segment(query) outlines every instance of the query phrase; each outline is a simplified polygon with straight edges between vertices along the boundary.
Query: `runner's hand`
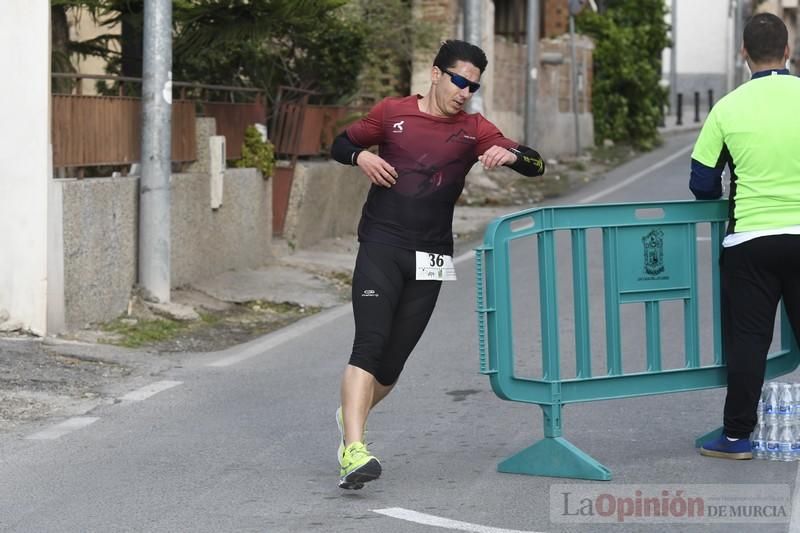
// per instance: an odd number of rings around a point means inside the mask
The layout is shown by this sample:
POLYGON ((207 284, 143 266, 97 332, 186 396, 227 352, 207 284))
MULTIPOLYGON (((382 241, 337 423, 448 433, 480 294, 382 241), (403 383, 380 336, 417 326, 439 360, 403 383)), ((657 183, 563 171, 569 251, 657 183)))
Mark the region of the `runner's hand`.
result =
POLYGON ((386 187, 390 187, 396 183, 397 173, 391 165, 379 156, 368 151, 364 150, 359 153, 356 162, 359 167, 375 185, 386 187))
POLYGON ((478 159, 486 170, 508 164, 512 164, 517 160, 517 156, 508 150, 500 146, 494 145, 484 152, 478 159))

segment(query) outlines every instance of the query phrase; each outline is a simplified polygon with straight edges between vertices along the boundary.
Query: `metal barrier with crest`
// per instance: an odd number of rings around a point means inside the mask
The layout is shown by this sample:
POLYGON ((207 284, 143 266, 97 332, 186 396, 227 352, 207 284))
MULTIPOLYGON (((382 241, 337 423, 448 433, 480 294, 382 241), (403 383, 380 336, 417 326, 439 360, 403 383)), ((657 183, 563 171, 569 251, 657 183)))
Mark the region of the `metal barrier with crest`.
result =
MULTIPOLYGON (((544 415, 544 438, 497 465, 500 472, 599 480, 612 479, 609 469, 562 437, 562 406, 573 403, 725 387, 726 373, 721 337, 718 263, 728 210, 727 200, 546 207, 527 210, 495 219, 486 230, 483 245, 476 249, 476 274, 480 372, 489 376, 493 391, 503 399, 540 405, 544 415), (513 326, 512 296, 518 293, 511 285, 511 242, 526 238, 536 241, 541 342, 541 376, 523 376, 516 370, 515 340, 521 331, 513 326), (559 313, 558 274, 568 268, 560 260, 555 239, 568 236, 572 281, 572 321, 574 325, 574 375, 562 376, 560 325, 567 319, 559 313), (683 303, 683 353, 676 368, 664 368, 661 329, 661 306, 669 302, 683 303), (625 372, 631 361, 623 356, 621 307, 638 304, 643 306, 644 343, 642 369, 625 372), (589 282, 603 282, 605 364, 593 361, 589 282), (703 265, 710 283, 711 338, 707 364, 702 363, 698 274, 698 267, 703 265), (589 232, 597 232, 602 261, 601 267, 589 269, 589 232), (710 259, 710 264, 699 265, 699 256, 710 259), (698 227, 708 228, 708 235, 699 235, 698 227)), ((780 349, 768 355, 766 377, 771 378, 791 372, 800 364, 800 349, 791 331, 785 312, 781 308, 780 349)), ((720 433, 720 428, 698 438, 695 445, 720 433)))

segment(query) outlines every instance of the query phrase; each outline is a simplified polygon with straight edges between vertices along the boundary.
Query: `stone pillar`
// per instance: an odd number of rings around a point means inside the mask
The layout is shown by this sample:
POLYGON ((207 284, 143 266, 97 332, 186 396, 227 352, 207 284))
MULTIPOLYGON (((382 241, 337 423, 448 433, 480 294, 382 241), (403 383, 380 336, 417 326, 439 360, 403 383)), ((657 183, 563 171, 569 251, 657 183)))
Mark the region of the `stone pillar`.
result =
POLYGON ((190 173, 202 173, 206 174, 210 173, 211 167, 210 144, 210 138, 216 135, 216 120, 212 117, 198 117, 196 120, 195 132, 196 142, 196 160, 186 167, 185 172, 190 173))

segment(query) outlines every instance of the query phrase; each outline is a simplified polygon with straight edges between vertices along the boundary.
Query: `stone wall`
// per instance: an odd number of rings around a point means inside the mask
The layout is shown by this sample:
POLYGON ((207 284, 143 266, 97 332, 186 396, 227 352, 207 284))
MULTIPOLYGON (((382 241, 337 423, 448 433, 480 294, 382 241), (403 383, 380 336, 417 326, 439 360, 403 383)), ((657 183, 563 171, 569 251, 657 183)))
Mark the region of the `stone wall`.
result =
POLYGON ((65 309, 65 321, 68 328, 80 327, 90 322, 98 322, 114 318, 126 310, 133 285, 136 281, 138 205, 138 178, 102 178, 79 180, 60 180, 63 190, 64 287, 65 309))
POLYGON ((524 118, 526 94, 525 80, 526 48, 525 44, 515 43, 504 37, 496 37, 494 48, 494 59, 495 65, 493 82, 494 88, 493 111, 490 118, 501 130, 507 137, 522 142, 524 137, 524 118))
MULTIPOLYGON (((413 7, 414 17, 440 27, 440 40, 462 38, 463 32, 460 8, 460 2, 452 0, 413 0, 413 7)), ((412 66, 410 94, 426 94, 430 88, 432 63, 438 47, 432 50, 422 49, 416 51, 412 66)))
MULTIPOLYGON (((66 325, 69 329, 112 319, 125 312, 137 277, 138 223, 138 177, 94 178, 79 180, 62 180, 64 223, 64 282, 66 325)), ((271 255, 271 182, 263 179, 255 169, 230 169, 225 172, 222 205, 217 211, 210 208, 209 177, 205 174, 180 174, 172 176, 171 209, 171 283, 173 287, 184 286, 231 269, 255 268, 264 264, 271 255)))
MULTIPOLYGON (((263 178, 256 169, 228 169, 224 172, 222 205, 212 210, 208 138, 216 133, 214 119, 199 119, 196 130, 198 160, 184 173, 171 175, 171 284, 173 288, 185 286, 231 269, 258 268, 271 257, 272 221, 272 180, 263 178)), ((69 329, 115 318, 126 311, 130 296, 137 279, 138 233, 138 176, 109 178, 65 179, 57 181, 62 193, 65 321, 69 329)))
POLYGON ((542 36, 546 38, 559 36, 569 31, 569 15, 568 2, 564 0, 544 0, 542 12, 541 16, 543 29, 542 36))
POLYGON ((173 286, 178 288, 232 269, 254 268, 264 264, 271 255, 272 215, 271 181, 263 179, 256 169, 229 169, 225 172, 223 188, 223 202, 219 209, 211 209, 209 179, 207 174, 175 174, 172 179, 172 260, 171 269, 173 286))
MULTIPOLYGON (((558 38, 542 40, 540 46, 542 60, 540 69, 539 88, 536 110, 536 146, 546 158, 575 153, 575 118, 572 102, 572 79, 571 57, 569 36, 562 36, 558 38)), ((580 144, 583 150, 594 145, 594 128, 591 101, 592 67, 592 53, 594 46, 591 40, 581 36, 576 36, 577 84, 578 89, 577 104, 580 144)))
POLYGON ((452 34, 456 33, 456 27, 460 14, 460 2, 455 2, 452 0, 416 0, 415 7, 418 11, 418 16, 424 20, 430 23, 441 25, 445 34, 450 35, 446 38, 453 38, 452 34))
MULTIPOLYGON (((572 99, 572 80, 570 44, 568 35, 552 39, 543 39, 540 43, 540 67, 535 121, 537 133, 535 147, 548 157, 554 157, 575 151, 574 122, 572 99)), ((515 43, 503 37, 496 37, 494 49, 495 72, 492 82, 494 86, 493 112, 490 117, 507 137, 521 141, 524 137, 526 47, 525 43, 515 43)), ((578 36, 576 42, 576 56, 578 68, 578 106, 581 143, 583 147, 591 146, 594 142, 591 107, 592 56, 594 46, 589 38, 578 36)))
MULTIPOLYGON (((569 36, 565 35, 557 38, 542 40, 540 44, 540 55, 543 59, 541 67, 542 75, 539 86, 540 99, 550 102, 557 102, 556 110, 560 113, 572 113, 572 82, 571 49, 569 36), (546 57, 554 58, 552 62, 547 62, 546 57), (554 60, 560 57, 560 63, 554 60)), ((590 39, 580 36, 576 36, 576 55, 578 79, 578 93, 577 104, 579 113, 591 112, 592 56, 594 45, 590 39)))
POLYGON ((370 181, 359 168, 340 164, 334 161, 299 162, 295 168, 284 232, 287 241, 295 248, 305 248, 314 244, 322 239, 355 233, 365 198, 370 186, 370 181))

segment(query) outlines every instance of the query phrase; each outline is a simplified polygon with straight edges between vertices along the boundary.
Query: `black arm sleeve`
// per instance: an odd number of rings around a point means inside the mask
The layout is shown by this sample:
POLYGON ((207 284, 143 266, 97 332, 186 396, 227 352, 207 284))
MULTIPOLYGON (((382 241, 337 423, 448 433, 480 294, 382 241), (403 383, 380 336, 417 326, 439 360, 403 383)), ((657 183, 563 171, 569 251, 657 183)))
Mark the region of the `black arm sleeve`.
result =
POLYGON ((336 137, 332 145, 331 152, 332 157, 338 162, 343 164, 356 166, 356 160, 359 153, 366 148, 354 144, 344 131, 336 137))
POLYGON ((524 145, 520 145, 515 149, 509 150, 517 156, 517 161, 507 166, 512 169, 521 174, 530 177, 543 175, 545 171, 545 164, 540 154, 536 151, 524 145))

